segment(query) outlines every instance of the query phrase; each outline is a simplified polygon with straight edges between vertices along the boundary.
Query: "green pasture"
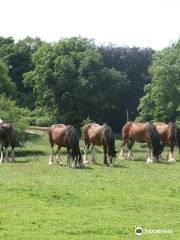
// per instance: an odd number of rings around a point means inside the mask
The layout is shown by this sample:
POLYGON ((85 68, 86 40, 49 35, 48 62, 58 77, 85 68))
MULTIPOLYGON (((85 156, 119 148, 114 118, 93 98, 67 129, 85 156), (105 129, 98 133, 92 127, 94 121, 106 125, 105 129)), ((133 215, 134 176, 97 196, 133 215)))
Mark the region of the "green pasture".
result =
MULTIPOLYGON (((117 167, 106 167, 102 166, 103 158, 102 149, 98 147, 96 156, 99 163, 95 165, 91 163, 84 169, 70 169, 65 167, 66 159, 66 151, 62 150, 62 158, 64 166, 55 165, 49 166, 48 161, 50 149, 47 134, 45 133, 41 135, 32 135, 22 148, 16 148, 16 163, 0 164, 0 239, 5 240, 62 240, 67 239, 82 240, 108 240, 115 239, 120 240, 145 239, 162 240, 180 239, 180 156, 176 148, 175 154, 177 161, 176 163, 169 163, 165 161, 161 163, 145 164, 146 148, 136 144, 134 147, 135 161, 131 161, 127 160, 119 161, 117 156, 117 167), (140 226, 144 229, 154 230, 161 229, 170 230, 170 233, 145 233, 140 237, 136 236, 134 232, 136 226, 140 226)), ((118 149, 120 144, 118 140, 116 143, 118 149)), ((83 142, 81 148, 83 151, 83 142)))

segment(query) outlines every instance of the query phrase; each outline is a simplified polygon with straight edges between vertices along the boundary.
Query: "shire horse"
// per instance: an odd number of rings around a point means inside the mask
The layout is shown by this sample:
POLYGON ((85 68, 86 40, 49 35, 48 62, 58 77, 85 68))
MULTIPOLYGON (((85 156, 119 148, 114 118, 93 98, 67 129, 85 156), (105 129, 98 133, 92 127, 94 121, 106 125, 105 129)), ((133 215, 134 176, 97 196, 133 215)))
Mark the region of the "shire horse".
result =
POLYGON ((111 166, 114 165, 115 161, 116 154, 115 147, 115 137, 113 132, 110 126, 106 124, 102 125, 102 126, 98 124, 94 123, 89 123, 91 124, 87 124, 84 128, 84 137, 85 145, 83 162, 85 163, 89 162, 87 160, 87 156, 88 150, 91 143, 93 145, 92 150, 92 162, 96 163, 94 148, 94 145, 101 146, 103 146, 104 152, 104 165, 105 165, 109 166, 109 162, 111 166))
POLYGON ((59 154, 61 147, 66 147, 68 155, 67 160, 67 166, 74 168, 76 167, 78 161, 79 166, 82 167, 84 166, 82 160, 82 158, 79 145, 79 137, 78 133, 74 127, 70 125, 58 124, 54 124, 50 126, 49 131, 49 139, 51 147, 52 152, 51 153, 48 165, 55 163, 54 158, 55 156, 56 158, 56 163, 58 163, 62 164, 62 163, 59 157, 59 154), (58 147, 56 152, 54 148, 54 147, 55 143, 58 147))
POLYGON ((159 134, 156 128, 152 123, 148 122, 148 123, 128 122, 123 126, 122 131, 122 139, 123 141, 121 146, 120 155, 120 159, 124 159, 123 152, 123 148, 126 143, 128 147, 128 158, 132 160, 134 160, 134 158, 132 152, 132 148, 134 144, 135 141, 141 143, 147 143, 149 149, 146 163, 153 162, 155 158, 155 160, 159 161, 159 157, 161 153, 163 150, 163 146, 161 143, 159 134))
POLYGON ((167 156, 168 161, 176 161, 173 155, 173 151, 176 144, 177 145, 179 149, 179 154, 180 152, 180 129, 173 123, 166 124, 162 122, 157 122, 155 123, 154 124, 159 134, 160 138, 163 143, 164 144, 168 145, 169 149, 169 152, 167 156))
POLYGON ((0 150, 1 152, 0 163, 6 162, 5 163, 9 161, 8 150, 9 147, 11 147, 12 151, 11 157, 12 157, 11 161, 13 162, 15 159, 14 151, 16 139, 16 132, 13 126, 9 123, 0 119, 0 150), (4 156, 5 154, 5 158, 4 156))

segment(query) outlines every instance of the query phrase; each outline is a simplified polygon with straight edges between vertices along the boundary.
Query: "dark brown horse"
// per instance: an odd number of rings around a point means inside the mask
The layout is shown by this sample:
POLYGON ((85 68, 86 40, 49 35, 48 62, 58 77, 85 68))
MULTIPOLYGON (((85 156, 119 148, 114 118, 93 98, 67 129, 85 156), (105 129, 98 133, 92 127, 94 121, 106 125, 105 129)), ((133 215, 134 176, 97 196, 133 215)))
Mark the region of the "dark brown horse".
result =
POLYGON ((169 147, 169 152, 167 157, 168 161, 175 161, 175 159, 173 155, 173 151, 176 144, 177 144, 179 148, 179 153, 180 151, 180 129, 173 123, 166 124, 162 122, 157 122, 153 124, 155 125, 158 132, 160 136, 161 141, 169 147))
POLYGON ((115 145, 115 137, 109 125, 105 124, 101 126, 101 125, 94 123, 89 123, 91 124, 86 125, 84 129, 84 139, 85 143, 84 158, 84 163, 88 162, 87 159, 87 155, 90 144, 92 144, 93 146, 93 155, 92 162, 96 162, 95 158, 94 149, 94 145, 102 146, 103 146, 104 152, 104 164, 107 165, 114 165, 114 161, 116 156, 115 145))
POLYGON ((121 148, 120 155, 120 159, 124 159, 123 152, 123 148, 126 143, 128 146, 128 151, 129 149, 128 155, 129 159, 134 160, 134 158, 132 152, 132 148, 134 144, 135 141, 140 143, 144 143, 146 142, 148 144, 149 152, 147 159, 147 162, 153 162, 154 158, 159 161, 159 156, 163 150, 163 146, 160 141, 160 138, 155 126, 151 123, 146 123, 128 122, 123 126, 122 131, 122 138, 123 142, 121 148), (151 152, 152 154, 154 156, 151 156, 151 152))
POLYGON ((6 122, 3 122, 1 119, 0 128, 0 148, 1 154, 0 163, 3 163, 3 161, 8 162, 9 160, 8 152, 8 148, 11 147, 12 149, 12 161, 14 161, 15 160, 14 151, 16 139, 16 132, 12 125, 10 123, 6 122), (4 156, 4 151, 5 153, 5 159, 4 156))
POLYGON ((67 148, 68 157, 67 160, 67 166, 72 167, 76 167, 78 161, 80 167, 83 167, 83 164, 80 150, 79 143, 79 137, 78 133, 74 127, 70 125, 59 124, 55 124, 49 127, 49 139, 52 151, 50 156, 49 163, 50 165, 54 163, 54 155, 56 155, 56 162, 62 164, 61 160, 59 158, 59 152, 62 146, 67 148), (57 151, 54 150, 54 146, 55 144, 59 146, 58 147, 57 151))

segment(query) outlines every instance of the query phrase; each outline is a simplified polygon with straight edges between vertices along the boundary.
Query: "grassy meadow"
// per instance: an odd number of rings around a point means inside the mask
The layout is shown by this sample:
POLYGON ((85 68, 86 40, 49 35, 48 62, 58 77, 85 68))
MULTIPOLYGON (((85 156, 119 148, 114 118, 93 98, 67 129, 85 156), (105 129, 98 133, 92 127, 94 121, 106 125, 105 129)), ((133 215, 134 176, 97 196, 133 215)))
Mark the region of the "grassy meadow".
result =
MULTIPOLYGON (((66 152, 64 149, 61 156, 65 166, 54 165, 48 166, 48 161, 50 149, 47 134, 43 133, 44 134, 31 136, 22 148, 16 148, 16 163, 0 164, 0 239, 7 240, 63 240, 67 239, 80 240, 108 240, 115 239, 119 240, 146 239, 165 239, 169 240, 174 239, 180 239, 180 156, 176 148, 175 154, 177 161, 176 163, 169 163, 165 161, 160 163, 145 164, 146 149, 137 144, 134 147, 135 161, 124 160, 120 162, 117 156, 117 167, 106 167, 102 166, 103 158, 102 149, 98 147, 96 153, 98 164, 89 163, 85 169, 70 169, 65 167, 66 159, 66 152), (145 233, 139 237, 135 235, 134 231, 136 226, 140 226, 144 229, 162 229, 171 230, 171 233, 145 233)), ((120 145, 120 141, 116 141, 117 149, 120 145)), ((83 151, 83 142, 81 148, 83 151)))

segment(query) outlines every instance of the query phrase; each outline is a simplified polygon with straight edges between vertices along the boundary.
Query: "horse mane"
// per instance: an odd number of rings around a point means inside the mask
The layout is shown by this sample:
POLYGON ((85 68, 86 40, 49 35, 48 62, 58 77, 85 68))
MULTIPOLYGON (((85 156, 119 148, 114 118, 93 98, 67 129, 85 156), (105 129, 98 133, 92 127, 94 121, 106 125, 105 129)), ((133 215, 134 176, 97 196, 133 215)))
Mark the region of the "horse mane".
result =
POLYGON ((68 125, 65 130, 67 132, 68 144, 71 149, 72 154, 76 156, 77 157, 79 157, 79 161, 81 161, 81 155, 79 147, 79 137, 78 133, 74 127, 70 125, 68 125))
POLYGON ((155 126, 150 122, 146 123, 148 124, 148 132, 151 142, 153 150, 153 155, 155 156, 159 156, 163 150, 163 145, 161 143, 159 134, 155 126))
POLYGON ((115 137, 113 132, 111 128, 108 124, 104 123, 106 124, 103 124, 104 134, 104 136, 107 142, 108 148, 108 154, 112 156, 113 157, 115 157, 116 153, 115 148, 115 137))

